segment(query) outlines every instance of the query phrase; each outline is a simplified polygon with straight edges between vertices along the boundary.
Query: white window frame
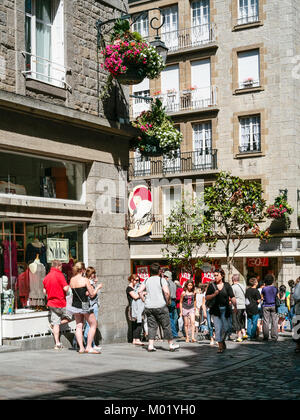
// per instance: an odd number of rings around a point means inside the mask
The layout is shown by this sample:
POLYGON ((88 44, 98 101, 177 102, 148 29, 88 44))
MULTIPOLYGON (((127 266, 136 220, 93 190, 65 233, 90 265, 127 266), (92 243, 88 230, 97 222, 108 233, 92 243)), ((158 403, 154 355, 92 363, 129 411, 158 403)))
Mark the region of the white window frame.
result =
POLYGON ((178 202, 182 202, 182 195, 183 193, 182 184, 174 184, 170 183, 169 185, 162 186, 163 213, 163 217, 164 225, 165 227, 167 224, 167 220, 172 210, 177 204, 178 202), (173 194, 174 200, 171 201, 171 188, 173 192, 173 194), (180 196, 180 198, 179 199, 175 201, 176 197, 176 194, 180 196))
POLYGON ((31 0, 31 13, 26 12, 26 18, 30 20, 30 51, 24 51, 26 65, 26 69, 23 73, 27 78, 29 77, 45 83, 59 87, 70 87, 66 82, 66 69, 64 63, 65 59, 64 48, 64 0, 51 0, 51 22, 49 23, 41 21, 36 17, 36 5, 38 0, 31 0), (45 57, 37 56, 37 38, 36 33, 37 27, 37 23, 42 23, 50 27, 50 57, 45 57), (38 65, 47 68, 45 72, 38 71, 38 65), (52 60, 55 55, 56 59, 52 60), (54 13, 55 9, 57 13, 54 13), (29 65, 30 69, 27 68, 29 65))
POLYGON ((260 49, 258 48, 256 49, 243 51, 239 51, 237 54, 238 70, 238 85, 239 89, 242 89, 252 87, 259 87, 260 85, 260 49), (245 55, 243 59, 247 60, 247 54, 250 54, 253 53, 253 57, 256 56, 257 58, 257 68, 254 70, 255 74, 251 74, 252 69, 250 70, 242 77, 241 62, 243 58, 243 54, 245 55))
POLYGON ((205 121, 207 122, 197 123, 193 124, 192 128, 193 130, 193 163, 196 167, 199 166, 203 166, 206 168, 212 167, 212 125, 211 121, 205 121), (198 141, 200 143, 201 147, 196 146, 198 141))
POLYGON ((239 117, 239 149, 240 153, 261 152, 261 115, 250 115, 243 117, 239 117), (257 137, 255 140, 255 135, 257 137))
POLYGON ((165 22, 161 29, 161 40, 165 43, 169 50, 173 50, 178 48, 179 42, 178 34, 179 26, 179 22, 178 5, 174 5, 172 6, 166 7, 162 9, 162 21, 165 16, 165 22))
POLYGON ((191 23, 192 29, 192 44, 198 44, 204 42, 208 42, 210 39, 210 0, 196 0, 191 3, 191 23))
POLYGON ((133 30, 134 32, 138 32, 143 38, 148 38, 149 36, 149 18, 148 13, 146 13, 142 15, 136 20, 135 21, 136 17, 135 16, 133 17, 134 21, 133 26, 132 24, 133 30))
POLYGON ((1 153, 13 154, 16 155, 29 157, 57 162, 66 162, 74 164, 79 163, 83 165, 83 180, 82 187, 81 196, 79 200, 68 199, 54 198, 42 197, 26 195, 11 194, 11 193, 6 194, 0 192, 0 198, 13 198, 22 200, 43 201, 41 202, 55 203, 80 204, 86 204, 86 167, 84 162, 69 161, 61 159, 54 159, 50 157, 46 156, 36 155, 32 155, 19 152, 5 150, 1 150, 1 153))
POLYGON ((259 20, 259 0, 238 0, 238 22, 237 22, 239 25, 251 23, 256 22, 259 20))

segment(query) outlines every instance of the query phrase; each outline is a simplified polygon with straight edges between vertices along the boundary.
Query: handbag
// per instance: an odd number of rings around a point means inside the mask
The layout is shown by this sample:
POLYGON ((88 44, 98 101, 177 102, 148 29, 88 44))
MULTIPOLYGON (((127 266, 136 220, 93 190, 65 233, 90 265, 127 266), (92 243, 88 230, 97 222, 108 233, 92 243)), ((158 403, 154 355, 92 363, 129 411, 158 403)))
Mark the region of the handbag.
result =
POLYGON ((134 322, 136 321, 136 318, 132 316, 132 308, 133 307, 129 306, 127 308, 127 317, 129 321, 134 322))
POLYGON ((89 301, 85 302, 82 301, 76 290, 77 289, 73 289, 75 292, 77 296, 81 303, 81 307, 83 311, 88 311, 90 308, 90 303, 89 301))
MULTIPOLYGON (((206 306, 209 310, 210 309, 214 306, 216 300, 215 296, 213 299, 209 300, 206 301, 206 306)), ((215 286, 214 282, 209 283, 212 285, 215 291, 218 289, 215 286)))

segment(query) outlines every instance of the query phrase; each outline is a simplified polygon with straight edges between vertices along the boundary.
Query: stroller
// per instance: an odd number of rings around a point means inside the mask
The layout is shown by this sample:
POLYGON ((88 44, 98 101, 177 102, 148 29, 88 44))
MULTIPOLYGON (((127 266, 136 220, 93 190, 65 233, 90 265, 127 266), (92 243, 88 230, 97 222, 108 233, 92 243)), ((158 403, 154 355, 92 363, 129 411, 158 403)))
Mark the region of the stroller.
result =
POLYGON ((208 326, 207 325, 207 320, 203 320, 200 324, 198 330, 198 341, 208 340, 210 339, 208 326))

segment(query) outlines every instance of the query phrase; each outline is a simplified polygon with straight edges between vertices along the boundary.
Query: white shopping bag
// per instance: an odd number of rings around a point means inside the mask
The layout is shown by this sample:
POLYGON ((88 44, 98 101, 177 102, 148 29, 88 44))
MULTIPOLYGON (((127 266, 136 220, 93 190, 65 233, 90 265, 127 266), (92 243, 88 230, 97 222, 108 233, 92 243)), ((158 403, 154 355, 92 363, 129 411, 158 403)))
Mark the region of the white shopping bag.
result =
POLYGON ((184 322, 182 316, 178 318, 178 326, 180 332, 183 328, 184 322))

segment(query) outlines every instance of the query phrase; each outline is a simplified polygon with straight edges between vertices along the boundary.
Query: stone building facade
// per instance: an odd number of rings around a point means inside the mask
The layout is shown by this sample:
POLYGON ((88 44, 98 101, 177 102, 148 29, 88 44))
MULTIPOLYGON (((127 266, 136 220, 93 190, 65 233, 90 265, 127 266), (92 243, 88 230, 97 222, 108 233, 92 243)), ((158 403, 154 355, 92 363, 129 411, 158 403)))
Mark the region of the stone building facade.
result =
MULTIPOLYGON (((161 97, 174 121, 184 136, 180 158, 172 164, 157 158, 145 163, 137 156, 131 156, 131 176, 134 180, 177 179, 182 183, 189 177, 195 185, 197 179, 203 179, 205 184, 211 184, 219 171, 229 171, 234 175, 261 182, 267 203, 271 204, 281 190, 287 190, 288 202, 294 208, 289 229, 281 232, 275 232, 269 244, 263 244, 257 239, 249 238, 247 248, 236 257, 235 268, 244 278, 250 271, 246 258, 269 258, 269 267, 263 268, 258 266, 254 271, 262 277, 268 270, 275 272, 279 285, 300 276, 299 198, 300 178, 299 155, 299 111, 300 103, 297 94, 300 82, 299 69, 299 5, 289 1, 280 2, 260 0, 240 2, 236 0, 179 0, 175 2, 160 0, 152 1, 129 1, 131 14, 157 7, 161 8, 166 18, 165 29, 161 28, 161 36, 169 48, 166 73, 173 77, 172 82, 168 84, 166 75, 149 83, 149 94, 161 97), (200 80, 207 79, 207 92, 203 102, 197 102, 196 90, 205 89, 200 80), (202 160, 205 153, 206 130, 210 160, 202 160), (188 94, 193 100, 186 100, 188 94)), ((159 211, 152 232, 152 243, 131 242, 132 271, 139 264, 145 265, 156 259, 162 260, 161 245, 163 222, 171 204, 164 205, 164 194, 152 187, 153 197, 157 197, 159 211)), ((225 268, 224 251, 219 244, 210 257, 218 259, 225 268)), ((158 12, 152 9, 148 14, 148 21, 158 12)), ((270 226, 270 220, 265 220, 262 227, 270 226)), ((153 37, 155 32, 148 32, 148 37, 153 37)))
MULTIPOLYGON (((129 125, 128 112, 128 93, 126 89, 116 88, 106 104, 99 97, 108 77, 100 67, 101 57, 97 48, 97 34, 96 23, 99 18, 103 21, 114 18, 127 11, 126 1, 86 0, 4 0, 0 5, 0 153, 1 157, 0 184, 0 239, 15 243, 17 247, 17 260, 12 259, 12 264, 16 265, 17 273, 4 271, 8 278, 8 289, 15 293, 12 314, 5 312, 2 316, 2 339, 7 340, 46 335, 48 331, 47 314, 40 296, 34 295, 31 288, 21 296, 19 275, 27 271, 30 263, 28 248, 36 240, 47 246, 51 238, 60 250, 66 243, 64 264, 71 260, 83 260, 86 264, 96 268, 99 279, 104 285, 100 300, 99 328, 103 342, 124 341, 127 335, 127 324, 125 315, 127 278, 130 271, 128 242, 124 236, 125 216, 119 205, 125 200, 125 189, 119 188, 114 197, 105 198, 108 185, 120 183, 120 179, 127 180, 124 172, 128 165, 128 143, 134 134, 129 125)), ((48 263, 52 260, 47 253, 48 263)))

